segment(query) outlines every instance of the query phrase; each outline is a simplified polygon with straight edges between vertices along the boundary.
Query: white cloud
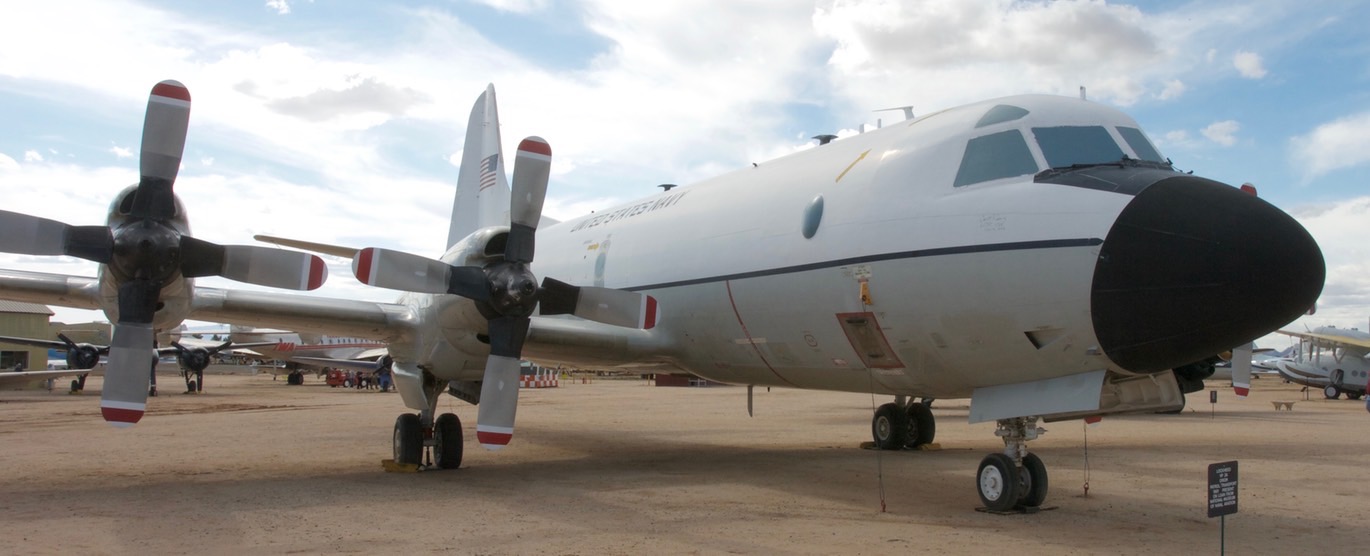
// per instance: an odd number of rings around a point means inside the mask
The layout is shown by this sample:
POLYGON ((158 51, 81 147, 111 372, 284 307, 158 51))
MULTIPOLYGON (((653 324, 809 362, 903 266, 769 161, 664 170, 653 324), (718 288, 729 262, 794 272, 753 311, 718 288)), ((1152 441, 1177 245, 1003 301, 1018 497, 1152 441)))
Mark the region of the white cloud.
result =
POLYGON ((1361 165, 1370 162, 1370 150, 1365 147, 1370 144, 1370 112, 1362 112, 1319 125, 1309 133, 1292 138, 1290 142, 1293 157, 1296 165, 1304 169, 1305 179, 1312 179, 1337 170, 1361 165))
POLYGON ((213 166, 215 162, 215 158, 211 156, 203 156, 199 159, 202 166, 213 166))
POLYGON ((42 162, 44 158, 41 153, 35 150, 26 150, 24 153, 24 158, 25 162, 42 162))
POLYGON ((133 153, 131 149, 127 147, 122 147, 115 145, 110 147, 109 152, 113 154, 118 158, 129 158, 133 156, 133 153))
POLYGON ((1231 146, 1235 144, 1237 140, 1235 136, 1236 132, 1240 130, 1240 124, 1234 120, 1224 120, 1209 125, 1201 130, 1201 134, 1205 137, 1214 142, 1224 146, 1231 146))
POLYGON ((268 8, 276 10, 277 14, 282 15, 286 15, 290 13, 291 9, 287 0, 267 0, 265 5, 268 8))
POLYGON ((1255 53, 1243 51, 1239 51, 1234 55, 1233 64, 1242 77, 1250 79, 1261 79, 1268 73, 1263 66, 1261 55, 1255 53))
POLYGON ((1161 92, 1156 97, 1161 100, 1169 100, 1177 98, 1183 94, 1187 89, 1185 84, 1181 81, 1177 79, 1173 79, 1164 83, 1164 87, 1161 92))
POLYGON ((548 0, 473 0, 476 2, 498 10, 516 13, 530 13, 543 10, 547 8, 548 4, 548 0))
POLYGON ((19 169, 19 163, 4 153, 0 153, 0 171, 11 171, 19 169))
POLYGON ((1358 327, 1364 330, 1370 315, 1370 243, 1364 240, 1370 236, 1370 195, 1341 201, 1297 208, 1291 212, 1318 242, 1326 262, 1326 279, 1315 315, 1302 317, 1288 328, 1302 329, 1304 325, 1311 327, 1330 325, 1349 328, 1358 327))

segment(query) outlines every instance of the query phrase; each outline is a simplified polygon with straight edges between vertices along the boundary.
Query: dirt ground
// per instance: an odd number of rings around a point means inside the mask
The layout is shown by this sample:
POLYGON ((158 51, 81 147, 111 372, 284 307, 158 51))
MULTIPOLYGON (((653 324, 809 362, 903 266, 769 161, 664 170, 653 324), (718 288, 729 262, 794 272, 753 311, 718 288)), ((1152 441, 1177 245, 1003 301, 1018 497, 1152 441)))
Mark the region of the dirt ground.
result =
POLYGON ((28 391, 0 393, 0 552, 10 554, 280 553, 643 554, 797 553, 1156 554, 1218 553, 1221 522, 1206 517, 1207 465, 1239 460, 1239 512, 1226 520, 1226 544, 1232 554, 1364 554, 1370 545, 1370 482, 1366 478, 1370 417, 1361 401, 1306 399, 1297 387, 1269 378, 1257 380, 1251 399, 1239 400, 1225 387, 1212 407, 1205 392, 1191 394, 1184 414, 1113 417, 1087 429, 1080 421, 1045 424, 1050 433, 1029 445, 1049 466, 1052 510, 1028 516, 978 513, 973 474, 983 455, 1003 448, 989 424, 966 424, 968 400, 939 400, 934 407, 941 450, 890 453, 866 450, 873 404, 889 400, 867 395, 757 389, 755 417, 747 417, 744 387, 656 388, 639 381, 604 381, 523 392, 514 442, 501 452, 486 452, 474 440, 474 407, 443 397, 466 425, 465 461, 461 470, 386 474, 379 463, 389 457, 393 420, 403 409, 398 394, 330 388, 312 378, 302 387, 263 376, 210 375, 204 395, 165 394, 150 400, 148 416, 130 430, 116 430, 99 421, 97 377, 84 395, 28 391), (1291 412, 1273 410, 1271 400, 1298 400, 1291 412))

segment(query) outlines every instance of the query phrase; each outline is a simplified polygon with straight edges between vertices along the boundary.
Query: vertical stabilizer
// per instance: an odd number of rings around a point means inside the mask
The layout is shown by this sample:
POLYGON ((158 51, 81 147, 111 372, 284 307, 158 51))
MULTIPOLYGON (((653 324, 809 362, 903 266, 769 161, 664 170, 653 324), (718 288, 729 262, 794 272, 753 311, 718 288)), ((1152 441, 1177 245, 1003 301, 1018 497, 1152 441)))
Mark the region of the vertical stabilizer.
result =
POLYGON ((502 153, 495 91, 492 83, 477 99, 472 109, 468 123, 447 241, 444 251, 474 231, 488 226, 505 225, 509 223, 510 192, 505 170, 506 161, 502 153))

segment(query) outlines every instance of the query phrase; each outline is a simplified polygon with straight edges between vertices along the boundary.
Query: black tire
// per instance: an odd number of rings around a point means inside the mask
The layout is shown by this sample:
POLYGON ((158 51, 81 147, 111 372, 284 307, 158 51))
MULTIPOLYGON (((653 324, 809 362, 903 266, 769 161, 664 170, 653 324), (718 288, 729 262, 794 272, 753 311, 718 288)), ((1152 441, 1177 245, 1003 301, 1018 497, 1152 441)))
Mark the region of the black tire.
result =
POLYGON ((1010 457, 1002 453, 994 453, 986 456, 980 463, 976 480, 979 497, 986 508, 993 511, 1010 511, 1020 502, 1018 492, 1020 487, 1019 470, 1010 457))
POLYGON ((874 443, 878 449, 887 450, 896 450, 903 449, 908 441, 910 429, 909 422, 909 416, 904 409, 893 403, 888 403, 881 406, 876 410, 872 423, 872 432, 874 443))
POLYGON ((197 385, 196 380, 192 379, 187 381, 187 393, 193 393, 197 392, 197 385))
POLYGON ((1333 385, 1329 385, 1324 388, 1323 394, 1324 393, 1325 398, 1330 400, 1339 398, 1341 394, 1341 390, 1337 386, 1333 385))
POLYGON ((434 444, 433 451, 434 465, 442 469, 456 469, 460 467, 463 455, 463 435, 461 422, 456 414, 446 413, 439 416, 435 422, 433 434, 434 444))
POLYGON ((399 416, 396 420, 393 437, 393 455, 396 463, 417 465, 422 463, 423 441, 423 433, 421 423, 417 414, 407 413, 399 416))
POLYGON ((81 390, 79 380, 72 380, 70 385, 71 389, 70 392, 80 392, 81 390))
POLYGON ((935 437, 936 430, 935 419, 928 404, 920 403, 913 403, 906 407, 910 422, 910 432, 908 436, 907 446, 913 448, 932 443, 935 437))
POLYGON ((1362 399, 1363 393, 1359 392, 1355 392, 1347 391, 1345 394, 1348 400, 1357 400, 1362 399))
POLYGON ((1022 459, 1022 467, 1020 471, 1021 505, 1027 507, 1040 507, 1045 500, 1049 489, 1049 481, 1045 465, 1037 455, 1030 453, 1022 459))
POLYGON ((297 372, 293 372, 288 375, 287 385, 303 385, 304 381, 303 374, 297 372))

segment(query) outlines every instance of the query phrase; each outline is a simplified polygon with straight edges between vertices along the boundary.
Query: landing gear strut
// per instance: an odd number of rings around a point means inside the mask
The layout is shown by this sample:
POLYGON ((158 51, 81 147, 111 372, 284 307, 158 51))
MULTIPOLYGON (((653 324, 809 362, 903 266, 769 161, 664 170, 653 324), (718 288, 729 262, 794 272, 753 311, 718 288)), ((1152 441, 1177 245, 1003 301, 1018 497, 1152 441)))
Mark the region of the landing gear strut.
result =
POLYGON ((981 461, 977 474, 977 488, 982 504, 991 511, 1010 511, 1016 509, 1034 509, 1041 506, 1045 500, 1048 489, 1048 475, 1044 464, 1038 456, 1027 451, 1026 442, 1035 439, 1046 431, 1036 425, 1038 417, 1021 417, 998 420, 995 434, 1003 439, 1005 446, 1004 453, 989 454, 981 461))
POLYGON ((431 450, 430 465, 442 469, 456 469, 460 467, 463 455, 463 437, 460 419, 454 413, 444 413, 435 417, 438 397, 446 386, 425 371, 424 389, 429 406, 418 414, 409 413, 401 414, 396 421, 393 439, 394 462, 402 464, 423 465, 425 452, 431 450))
POLYGON ((908 401, 902 396, 898 396, 895 402, 882 405, 876 410, 872 423, 872 434, 876 448, 884 450, 897 450, 907 448, 918 448, 932 442, 935 437, 935 419, 928 404, 915 401, 908 401))

